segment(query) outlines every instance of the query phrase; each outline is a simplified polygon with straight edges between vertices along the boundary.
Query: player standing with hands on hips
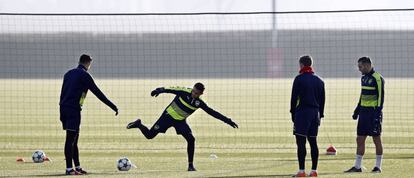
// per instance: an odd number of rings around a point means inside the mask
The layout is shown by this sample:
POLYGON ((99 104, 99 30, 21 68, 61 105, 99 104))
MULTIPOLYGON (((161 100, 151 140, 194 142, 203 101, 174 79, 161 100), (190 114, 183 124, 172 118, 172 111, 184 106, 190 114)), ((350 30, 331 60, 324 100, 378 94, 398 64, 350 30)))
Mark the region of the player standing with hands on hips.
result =
POLYGON ((78 67, 70 70, 65 74, 60 97, 60 120, 62 123, 63 129, 66 130, 66 138, 64 150, 66 165, 66 175, 78 175, 87 174, 87 172, 80 167, 78 143, 81 120, 81 114, 82 106, 88 91, 89 90, 114 111, 115 111, 115 115, 118 115, 118 109, 102 92, 95 83, 91 75, 86 71, 91 68, 92 59, 89 55, 83 54, 80 58, 78 67), (73 170, 72 163, 72 159, 76 168, 73 170))
POLYGON ((309 174, 310 177, 317 177, 317 168, 319 153, 317 142, 317 136, 321 118, 324 117, 325 93, 324 82, 319 76, 315 75, 312 66, 313 61, 311 56, 306 55, 299 58, 300 71, 299 75, 294 79, 291 98, 291 107, 290 111, 294 125, 294 129, 293 133, 296 138, 297 150, 297 154, 299 165, 299 170, 294 177, 306 177, 305 167, 306 149, 306 140, 308 140, 311 148, 312 168, 311 172, 309 174))
POLYGON ((368 136, 372 136, 375 145, 376 151, 376 162, 375 166, 372 170, 373 173, 381 173, 382 158, 383 154, 383 149, 381 140, 382 124, 382 112, 384 100, 384 81, 383 77, 379 73, 374 70, 371 59, 368 57, 361 57, 358 61, 358 66, 359 70, 362 74, 361 83, 361 93, 359 101, 357 106, 352 117, 354 120, 358 119, 357 132, 357 136, 356 140, 357 144, 356 156, 355 165, 351 168, 344 172, 362 172, 361 165, 363 156, 365 152, 365 141, 368 136))
POLYGON ((203 93, 205 89, 204 85, 201 83, 196 83, 193 88, 178 87, 168 88, 160 87, 162 88, 157 88, 151 92, 151 96, 156 97, 160 94, 164 93, 168 93, 176 95, 172 102, 166 108, 161 116, 149 130, 145 125, 142 124, 140 119, 137 120, 128 124, 126 128, 129 129, 134 128, 138 128, 147 139, 153 139, 159 133, 165 133, 168 128, 174 127, 178 135, 182 135, 187 142, 188 166, 188 171, 196 171, 193 162, 195 146, 195 139, 189 126, 185 120, 198 109, 201 108, 210 115, 224 122, 234 128, 238 128, 238 125, 229 118, 223 115, 209 107, 200 97, 203 93))

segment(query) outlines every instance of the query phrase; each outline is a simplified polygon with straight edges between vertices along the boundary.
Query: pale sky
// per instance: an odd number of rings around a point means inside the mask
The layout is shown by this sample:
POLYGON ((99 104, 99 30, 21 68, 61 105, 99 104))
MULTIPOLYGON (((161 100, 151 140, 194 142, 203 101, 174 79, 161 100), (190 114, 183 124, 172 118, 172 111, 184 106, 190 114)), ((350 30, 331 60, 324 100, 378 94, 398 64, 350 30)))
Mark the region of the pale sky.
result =
MULTIPOLYGON (((204 16, 47 16, 22 16, 16 15, 10 16, 4 15, 0 17, 0 32, 11 33, 33 32, 38 33, 69 32, 73 31, 82 32, 104 33, 108 32, 123 33, 152 32, 216 31, 237 30, 275 29, 272 23, 273 18, 271 14, 240 16, 235 15, 227 16, 216 16, 212 15, 204 16)), ((271 0, 178 0, 0 0, 0 13, 7 13, 166 13, 189 12, 264 12, 272 11, 271 0)), ((364 30, 414 30, 414 11, 404 11, 402 12, 383 12, 314 14, 277 14, 277 29, 341 29, 364 30)), ((326 0, 278 0, 276 4, 276 11, 299 11, 322 10, 345 10, 368 9, 383 9, 414 8, 414 0, 348 0, 344 1, 326 0)))
MULTIPOLYGON (((271 4, 272 0, 0 0, 0 12, 7 13, 96 13, 154 13, 158 12, 162 13, 171 12, 229 12, 252 11, 272 11, 271 4)), ((384 8, 414 8, 414 0, 324 0, 276 0, 276 11, 292 11, 315 10, 338 10, 384 8)))

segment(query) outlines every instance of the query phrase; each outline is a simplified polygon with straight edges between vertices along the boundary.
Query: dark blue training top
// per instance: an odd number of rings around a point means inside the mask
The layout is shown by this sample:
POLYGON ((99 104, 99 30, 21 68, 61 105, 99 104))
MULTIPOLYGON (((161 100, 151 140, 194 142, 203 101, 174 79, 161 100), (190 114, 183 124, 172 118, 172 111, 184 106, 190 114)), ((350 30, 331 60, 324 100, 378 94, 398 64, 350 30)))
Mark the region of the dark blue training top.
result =
POLYGON ((107 98, 97 86, 94 81, 91 75, 87 71, 87 70, 83 65, 79 65, 78 67, 70 70, 64 75, 64 79, 61 92, 60 101, 59 105, 62 107, 68 107, 74 109, 81 110, 82 108, 83 102, 89 89, 99 99, 108 106, 115 111, 117 109, 115 105, 107 98))
POLYGON ((297 111, 303 108, 314 108, 319 109, 320 117, 324 117, 325 92, 323 80, 318 76, 313 73, 306 72, 297 76, 294 81, 292 90, 291 101, 291 107, 290 111, 293 115, 297 111))

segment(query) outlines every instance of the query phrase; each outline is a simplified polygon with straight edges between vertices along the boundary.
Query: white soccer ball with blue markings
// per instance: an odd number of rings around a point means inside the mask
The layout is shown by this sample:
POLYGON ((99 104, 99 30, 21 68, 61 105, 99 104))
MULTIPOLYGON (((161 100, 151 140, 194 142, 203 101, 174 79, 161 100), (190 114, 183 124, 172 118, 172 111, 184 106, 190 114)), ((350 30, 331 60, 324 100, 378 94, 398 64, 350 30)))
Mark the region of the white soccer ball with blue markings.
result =
POLYGON ((44 161, 46 157, 45 153, 44 152, 40 150, 36 150, 32 155, 32 159, 34 163, 40 163, 44 162, 44 161))
POLYGON ((117 162, 117 167, 119 171, 126 171, 130 170, 131 166, 132 168, 132 164, 131 162, 128 158, 124 157, 122 158, 120 158, 117 162))

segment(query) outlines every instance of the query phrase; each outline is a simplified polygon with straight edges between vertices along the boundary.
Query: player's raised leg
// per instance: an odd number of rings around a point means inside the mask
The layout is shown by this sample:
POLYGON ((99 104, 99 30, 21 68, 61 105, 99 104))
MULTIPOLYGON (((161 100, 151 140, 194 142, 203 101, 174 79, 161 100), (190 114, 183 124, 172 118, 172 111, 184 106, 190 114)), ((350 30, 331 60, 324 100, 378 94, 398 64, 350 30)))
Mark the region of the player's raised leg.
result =
POLYGON ((137 119, 137 120, 128 124, 126 128, 128 129, 137 128, 138 128, 147 139, 153 139, 159 132, 157 131, 159 126, 158 127, 157 123, 152 127, 154 128, 149 129, 144 125, 142 123, 140 119, 137 119))
POLYGON ((138 128, 142 125, 141 119, 137 118, 135 121, 128 123, 128 125, 126 127, 127 129, 138 128))

